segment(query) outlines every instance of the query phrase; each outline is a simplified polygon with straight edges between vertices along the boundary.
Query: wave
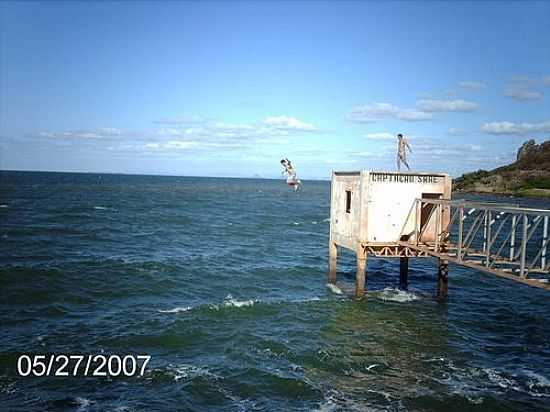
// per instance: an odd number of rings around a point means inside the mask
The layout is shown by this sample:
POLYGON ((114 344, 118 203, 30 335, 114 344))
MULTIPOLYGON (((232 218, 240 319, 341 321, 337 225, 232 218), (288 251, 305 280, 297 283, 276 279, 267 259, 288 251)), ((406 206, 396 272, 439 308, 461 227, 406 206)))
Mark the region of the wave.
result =
POLYGON ((463 396, 470 402, 476 404, 482 403, 485 395, 490 394, 496 394, 501 395, 508 392, 516 392, 525 394, 535 398, 546 398, 550 397, 550 381, 544 376, 529 370, 513 371, 489 368, 469 367, 461 367, 455 366, 452 360, 441 358, 426 359, 425 362, 441 362, 441 366, 440 370, 441 374, 440 378, 432 377, 433 380, 448 387, 451 393, 463 396))
POLYGON ((0 208, 8 208, 8 205, 4 204, 0 204, 0 208))
POLYGON ((343 291, 340 288, 333 284, 329 283, 325 286, 333 293, 339 295, 343 295, 343 291))
POLYGON ((76 397, 75 400, 76 406, 77 404, 77 411, 81 411, 85 410, 90 406, 91 402, 90 400, 82 397, 76 397))
MULTIPOLYGON (((309 298, 304 298, 296 299, 289 301, 292 303, 304 303, 321 301, 321 298, 320 298, 316 296, 309 298)), ((285 303, 285 301, 281 301, 279 302, 275 302, 278 303, 285 303)))
POLYGON ((484 368, 483 370, 491 382, 504 389, 512 389, 518 391, 521 389, 516 385, 514 381, 505 377, 497 371, 489 368, 484 368))
POLYGON ((206 307, 207 308, 213 310, 219 310, 223 308, 229 308, 231 307, 238 308, 251 306, 260 301, 251 299, 247 300, 242 300, 240 301, 233 298, 229 293, 221 304, 205 304, 194 307, 192 306, 179 306, 171 309, 159 310, 160 313, 177 313, 188 312, 192 310, 206 307))
POLYGON ((420 295, 411 292, 389 287, 380 291, 376 291, 368 292, 368 294, 378 299, 385 301, 395 302, 402 303, 415 301, 420 299, 420 295))
POLYGON ((371 389, 366 390, 367 393, 371 393, 378 396, 384 405, 384 408, 378 408, 359 400, 352 399, 349 395, 334 389, 330 389, 323 394, 323 401, 319 403, 315 409, 311 411, 318 412, 354 411, 376 411, 399 410, 404 409, 397 406, 399 405, 393 405, 394 400, 388 393, 371 389))
POLYGON ((203 377, 217 379, 223 379, 217 374, 210 372, 206 367, 200 367, 188 364, 184 364, 176 365, 169 364, 165 370, 165 372, 173 376, 174 381, 178 381, 184 379, 192 379, 196 377, 203 377))
POLYGON ((133 409, 128 406, 122 405, 123 406, 119 406, 114 409, 114 412, 124 412, 133 411, 133 409))
POLYGON ((60 409, 64 410, 68 408, 75 408, 74 410, 78 412, 82 412, 87 411, 93 402, 87 398, 81 397, 69 397, 61 399, 54 400, 50 400, 49 402, 51 409, 60 409))
POLYGON ((530 371, 526 371, 525 374, 529 377, 535 380, 529 385, 530 387, 535 386, 550 388, 550 380, 547 378, 534 372, 530 371))
MULTIPOLYGON (((323 222, 330 222, 330 218, 326 218, 328 219, 324 219, 321 221, 314 220, 310 222, 311 224, 316 225, 323 222)), ((301 225, 305 222, 293 222, 293 225, 301 225)))
POLYGON ((172 309, 164 310, 159 310, 160 313, 177 313, 191 311, 189 310, 194 309, 190 306, 186 306, 188 307, 176 307, 172 309))
POLYGON ((238 308, 251 306, 260 301, 251 299, 249 300, 245 300, 241 301, 234 299, 231 294, 227 295, 224 301, 221 305, 215 304, 209 305, 210 309, 218 310, 223 307, 234 307, 238 308))
POLYGON ((321 298, 316 296, 312 297, 292 299, 293 300, 285 300, 263 301, 256 299, 238 300, 233 298, 231 294, 228 294, 222 303, 217 303, 203 304, 196 306, 178 306, 171 309, 162 309, 157 311, 160 313, 177 314, 205 308, 209 310, 218 311, 225 308, 241 308, 250 307, 260 303, 268 305, 271 304, 278 305, 276 304, 293 303, 305 303, 321 301, 321 298))
POLYGON ((117 209, 110 207, 98 206, 94 206, 93 209, 98 210, 104 210, 117 211, 117 209))

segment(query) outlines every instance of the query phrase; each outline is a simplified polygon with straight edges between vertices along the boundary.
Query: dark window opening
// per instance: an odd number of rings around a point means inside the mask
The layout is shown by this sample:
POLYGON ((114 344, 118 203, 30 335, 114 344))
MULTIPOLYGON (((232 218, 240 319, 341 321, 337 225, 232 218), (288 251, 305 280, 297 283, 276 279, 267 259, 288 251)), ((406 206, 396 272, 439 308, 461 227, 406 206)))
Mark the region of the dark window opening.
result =
MULTIPOLYGON (((424 203, 421 210, 420 227, 421 232, 429 222, 430 215, 435 207, 435 204, 424 203)), ((442 195, 438 193, 422 193, 422 199, 441 199, 442 195)))
POLYGON ((346 190, 346 213, 350 213, 351 211, 351 198, 352 192, 348 190, 346 190))

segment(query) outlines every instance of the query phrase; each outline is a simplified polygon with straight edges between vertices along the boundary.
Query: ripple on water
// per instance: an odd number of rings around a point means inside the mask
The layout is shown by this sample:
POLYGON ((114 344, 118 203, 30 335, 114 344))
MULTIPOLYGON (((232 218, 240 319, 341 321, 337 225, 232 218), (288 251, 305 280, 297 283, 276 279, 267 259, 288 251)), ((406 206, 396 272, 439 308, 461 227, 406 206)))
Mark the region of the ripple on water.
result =
POLYGON ((4 410, 87 410, 316 410, 545 410, 550 402, 550 331, 545 325, 550 306, 546 293, 451 265, 448 303, 434 301, 436 266, 430 259, 413 259, 409 279, 414 289, 399 291, 398 259, 369 259, 367 299, 352 299, 356 263, 354 253, 340 253, 338 287, 325 286, 326 280, 330 188, 328 182, 307 182, 298 197, 281 181, 143 176, 91 175, 1 172, 0 192, 2 216, 0 251, 0 325, 0 372, 15 364, 18 353, 51 351, 65 353, 152 354, 151 362, 143 378, 125 379, 70 380, 0 377, 0 389, 4 410))

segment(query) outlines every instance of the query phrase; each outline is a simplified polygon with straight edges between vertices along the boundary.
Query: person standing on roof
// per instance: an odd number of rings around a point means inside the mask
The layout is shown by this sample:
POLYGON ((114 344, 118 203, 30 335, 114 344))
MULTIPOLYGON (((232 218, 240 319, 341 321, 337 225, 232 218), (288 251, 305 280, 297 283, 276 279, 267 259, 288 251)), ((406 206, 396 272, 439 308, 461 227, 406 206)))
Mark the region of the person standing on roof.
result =
POLYGON ((402 134, 397 134, 398 141, 397 164, 397 168, 399 173, 400 171, 401 163, 402 163, 406 166, 409 171, 411 169, 410 168, 406 160, 406 154, 407 148, 411 154, 412 152, 407 140, 404 138, 402 134))

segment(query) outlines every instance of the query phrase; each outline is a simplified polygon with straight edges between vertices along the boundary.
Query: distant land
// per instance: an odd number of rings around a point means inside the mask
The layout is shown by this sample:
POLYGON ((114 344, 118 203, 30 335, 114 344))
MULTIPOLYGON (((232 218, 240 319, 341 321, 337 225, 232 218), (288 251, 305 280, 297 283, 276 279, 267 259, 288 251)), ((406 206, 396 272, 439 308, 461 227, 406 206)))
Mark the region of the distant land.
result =
POLYGON ((460 177, 453 180, 453 190, 458 191, 497 194, 519 196, 550 197, 550 139, 538 145, 532 139, 527 141, 518 149, 516 161, 506 166, 500 167, 490 171, 482 170, 464 174, 460 177))

